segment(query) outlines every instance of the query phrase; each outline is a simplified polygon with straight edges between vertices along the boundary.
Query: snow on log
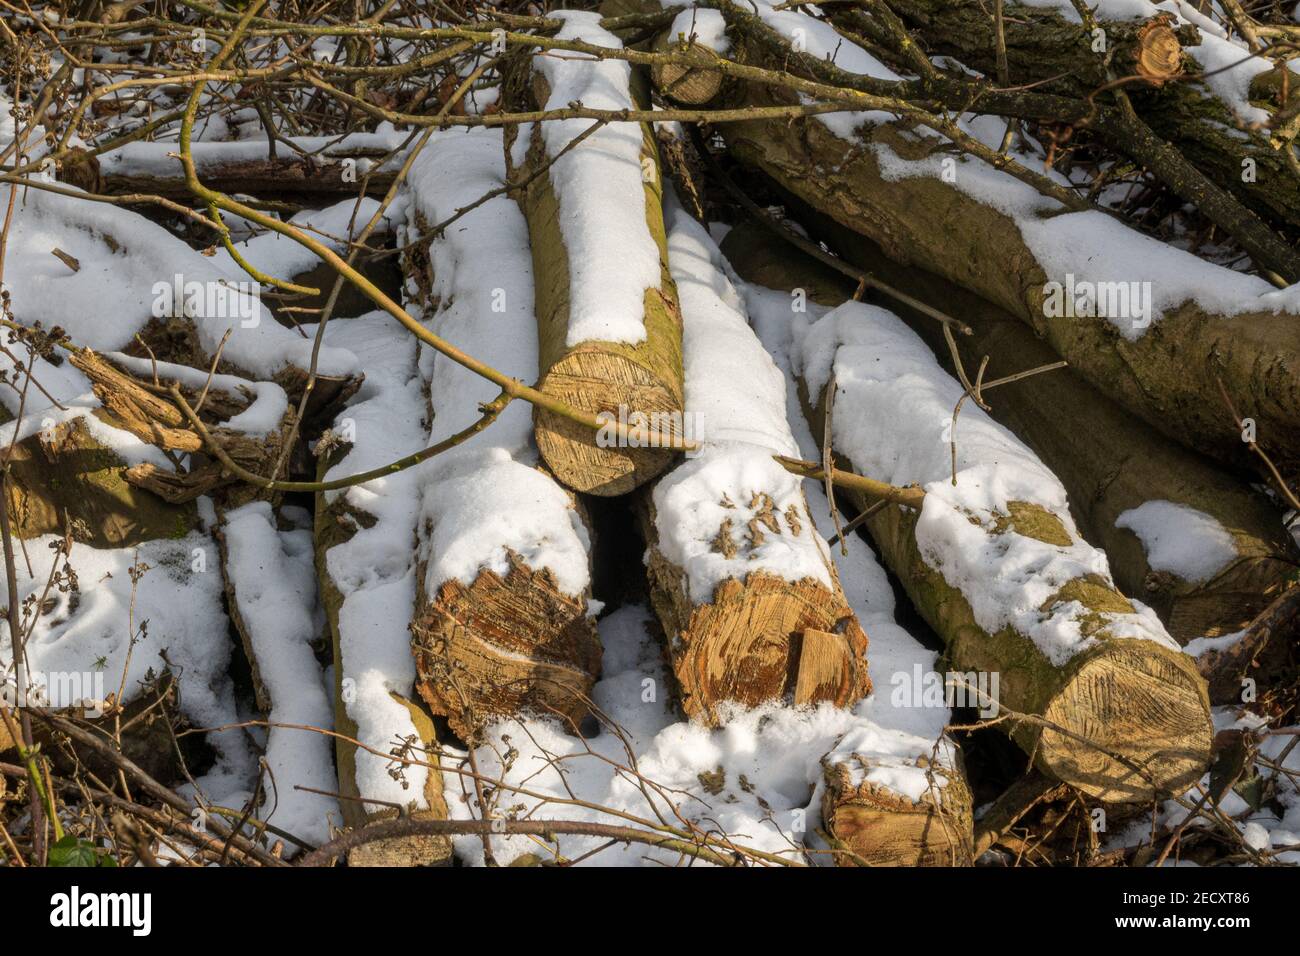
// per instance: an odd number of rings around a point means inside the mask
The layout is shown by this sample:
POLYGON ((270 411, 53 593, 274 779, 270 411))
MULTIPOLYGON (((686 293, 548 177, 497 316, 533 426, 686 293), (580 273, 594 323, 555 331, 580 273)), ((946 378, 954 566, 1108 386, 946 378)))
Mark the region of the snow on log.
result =
MULTIPOLYGON (((509 128, 506 146, 512 181, 533 177, 518 198, 528 221, 536 288, 536 310, 540 342, 541 390, 574 408, 659 433, 671 433, 682 409, 681 317, 667 264, 657 147, 650 126, 621 123, 604 126, 570 149, 574 140, 592 128, 586 119, 566 119, 509 128)), ((537 446, 556 478, 575 490, 605 496, 624 494, 664 471, 676 454, 663 443, 600 441, 591 429, 540 407, 535 414, 537 446)), ((588 108, 629 109, 636 107, 630 65, 623 61, 537 54, 527 81, 529 98, 540 108, 563 109, 576 100, 588 108)), ((554 15, 564 23, 556 37, 619 48, 619 40, 599 26, 597 14, 561 11, 554 15)))
MULTIPOLYGON (((1277 291, 1263 279, 1223 268, 1138 233, 1100 211, 1067 212, 1028 185, 973 158, 954 158, 936 136, 871 124, 872 114, 837 113, 802 121, 747 121, 720 126, 733 157, 768 174, 787 190, 849 228, 878 242, 893 261, 919 264, 1002 307, 1034 329, 1085 378, 1133 412, 1185 444, 1236 465, 1259 466, 1219 393, 1220 378, 1241 417, 1251 420, 1260 446, 1272 455, 1285 474, 1300 471, 1300 379, 1294 363, 1300 348, 1300 304, 1293 289, 1277 291)), ((997 148, 1006 125, 996 117, 977 117, 966 125, 971 134, 997 148)), ((785 101, 777 90, 749 84, 727 105, 764 105, 785 101)), ((855 73, 871 71, 852 62, 870 55, 835 34, 842 46, 837 64, 855 73)), ((1040 160, 1021 157, 1031 167, 1040 160)))
MULTIPOLYGON (((445 715, 456 734, 471 740, 487 720, 528 710, 558 717, 572 733, 588 712, 588 696, 600 669, 601 651, 590 603, 590 537, 577 501, 539 464, 528 405, 517 401, 483 432, 432 460, 423 471, 417 608, 411 628, 421 693, 435 714, 445 715)), ((497 369, 527 382, 536 379, 538 356, 528 229, 517 203, 502 194, 473 209, 410 261, 412 293, 421 298, 428 327, 497 369)), ((410 175, 415 235, 504 184, 504 140, 498 129, 439 132, 429 141, 410 175)), ((441 442, 473 424, 500 392, 496 386, 439 355, 425 354, 432 422, 429 444, 441 442)))
MULTIPOLYGON (((834 374, 833 445, 845 466, 896 485, 919 484, 928 492, 921 513, 887 505, 865 524, 923 617, 946 642, 950 667, 964 674, 998 675, 1000 707, 1046 719, 1066 734, 1030 720, 1010 722, 1011 733, 1044 771, 1092 795, 1111 801, 1142 800, 1156 790, 1175 790, 1195 779, 1208 761, 1211 731, 1205 683, 1151 610, 1126 599, 1111 581, 1105 555, 1079 538, 1060 482, 1026 446, 968 402, 957 424, 956 485, 951 457, 952 414, 963 389, 941 369, 926 345, 896 317, 882 309, 849 301, 816 321, 792 311, 793 357, 815 432, 822 430, 826 386, 834 374)), ((863 511, 872 503, 851 492, 847 495, 863 511)))
MULTIPOLYGON (((322 631, 313 563, 311 518, 303 509, 285 508, 279 519, 300 524, 281 531, 269 502, 252 502, 222 514, 217 534, 229 617, 239 633, 252 670, 257 707, 269 722, 264 755, 270 781, 257 812, 257 817, 314 845, 329 840, 332 825, 341 824, 338 800, 328 794, 335 790, 332 738, 333 704, 311 644, 322 631)), ((285 855, 296 853, 298 848, 290 843, 285 855)))
POLYGON ((639 509, 646 540, 652 602, 667 635, 668 654, 687 716, 717 724, 728 701, 750 707, 791 696, 796 706, 826 701, 849 707, 871 691, 866 664, 867 637, 843 594, 827 548, 810 515, 800 480, 774 461, 773 455, 799 456, 786 417, 786 382, 746 322, 743 302, 720 269, 720 256, 709 234, 675 202, 667 203, 669 263, 680 297, 683 318, 688 432, 705 447, 658 481, 639 509))
MULTIPOLYGON (((1278 510, 1245 483, 1135 418, 1067 367, 1003 385, 985 395, 994 417, 1031 446, 1067 489, 1071 511, 1086 538, 1106 552, 1117 587, 1153 607, 1179 643, 1241 631, 1289 585, 1296 562, 1295 544, 1284 531, 1278 510)), ((997 307, 922 269, 892 264, 871 241, 801 208, 808 224, 860 266, 921 301, 961 317, 973 334, 956 338, 967 370, 976 368, 984 355, 991 357, 984 378, 989 381, 1059 360, 1033 332, 997 307)), ((774 288, 804 288, 813 300, 835 306, 852 295, 854 283, 797 251, 766 228, 752 221, 731 229, 722 245, 729 262, 747 279, 774 288)), ((952 371, 940 324, 900 306, 899 313, 952 371)))
MULTIPOLYGON (((1183 4, 1158 6, 1154 3, 1107 0, 1095 6, 1094 23, 1085 29, 1071 0, 1006 2, 1003 10, 1004 40, 1010 81, 1017 84, 1035 83, 1039 92, 1088 97, 1117 77, 1141 76, 1147 83, 1130 82, 1125 87, 1137 111, 1160 136, 1241 201, 1283 224, 1300 220, 1300 179, 1290 173, 1284 151, 1271 141, 1266 126, 1282 104, 1272 88, 1282 74, 1267 57, 1252 57, 1247 43, 1226 32, 1220 23, 1183 4), (1106 49, 1099 51, 1095 30, 1101 30, 1106 49), (1246 167, 1256 170, 1256 177, 1242 176, 1246 167)), ((997 77, 995 22, 977 0, 900 0, 890 6, 931 55, 947 55, 991 77, 997 77)), ((845 16, 845 26, 861 20, 859 13, 845 16)))
MULTIPOLYGON (((333 644, 335 752, 344 824, 354 827, 398 813, 392 804, 411 808, 415 817, 447 818, 438 737, 432 718, 415 693, 416 672, 408 628, 416 606, 415 552, 420 490, 417 473, 409 469, 343 489, 318 493, 314 534, 318 581, 333 644), (393 759, 395 740, 407 762, 393 759)), ((417 341, 385 313, 373 313, 327 325, 326 340, 354 353, 367 371, 364 385, 338 417, 320 452, 320 477, 328 481, 376 468, 422 449, 428 434, 423 424, 427 403, 417 363, 417 341)), ((369 844, 349 854, 350 865, 426 865, 450 863, 452 847, 446 837, 401 837, 369 844)))
POLYGON ((834 416, 834 448, 854 469, 898 485, 919 484, 928 492, 920 514, 892 505, 866 521, 883 553, 925 619, 945 640, 954 670, 999 675, 1002 707, 1050 721, 1052 729, 1030 721, 1012 721, 1013 735, 1047 773, 1103 800, 1144 800, 1156 791, 1177 790, 1197 778, 1208 761, 1211 729, 1205 683, 1150 609, 1132 603, 1113 586, 1105 555, 1081 539, 1069 514, 1064 487, 1030 450, 977 409, 965 409, 957 427, 956 484, 950 458, 951 412, 963 393, 960 384, 943 373, 927 347, 900 320, 883 310, 849 301, 797 336, 796 358, 817 429, 825 409, 824 390, 833 374, 840 414, 834 416))
MULTIPOLYGON (((256 282, 233 265, 222 266, 145 217, 124 208, 29 188, 16 206, 9 239, 3 287, 9 292, 15 321, 24 326, 61 329, 72 344, 105 352, 122 351, 147 358, 151 349, 154 358, 206 369, 220 349, 220 370, 262 381, 274 381, 295 396, 301 394, 312 359, 312 341, 273 321, 256 282)), ((313 409, 341 399, 355 389, 359 370, 354 356, 334 348, 322 348, 318 360, 313 409)))
MULTIPOLYGON (((894 589, 875 554, 860 535, 851 534, 831 552, 847 602, 871 637, 870 670, 875 693, 854 707, 855 724, 822 751, 818 789, 813 798, 831 846, 842 849, 831 857, 842 865, 868 861, 898 865, 967 865, 973 862, 972 808, 960 748, 946 733, 952 715, 945 695, 930 703, 913 693, 898 694, 899 684, 915 686, 917 676, 942 684, 935 651, 928 649, 896 622, 894 589), (839 765, 847 765, 851 775, 846 779, 839 765), (855 768, 870 768, 866 777, 855 768)), ((745 282, 741 287, 751 326, 785 378, 786 419, 804 459, 817 459, 822 451, 800 407, 798 383, 791 364, 790 296, 745 282)), ((837 533, 823 485, 812 481, 803 487, 819 534, 827 536, 837 533)))

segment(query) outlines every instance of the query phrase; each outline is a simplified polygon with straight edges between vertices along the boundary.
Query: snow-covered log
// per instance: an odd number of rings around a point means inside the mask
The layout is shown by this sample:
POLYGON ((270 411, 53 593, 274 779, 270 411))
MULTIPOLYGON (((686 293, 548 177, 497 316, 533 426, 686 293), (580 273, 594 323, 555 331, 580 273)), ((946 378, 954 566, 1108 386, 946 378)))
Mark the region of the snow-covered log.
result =
MULTIPOLYGON (((1044 771, 1105 800, 1140 800, 1156 790, 1175 789, 1198 776, 1208 759, 1211 731, 1205 683, 1151 610, 1128 600, 1112 583, 1105 555, 1080 539, 1060 482, 1027 447, 968 401, 958 422, 956 468, 951 460, 952 415, 963 389, 941 369, 926 345, 894 315, 877 308, 849 301, 816 321, 792 309, 793 356, 814 433, 823 430, 826 388, 834 375, 833 446, 847 467, 898 485, 919 484, 928 492, 920 513, 897 506, 883 507, 865 524, 922 615, 946 642, 949 663, 958 673, 998 675, 998 705, 1031 718, 1004 724, 1044 771)), ((849 492, 860 511, 873 503, 849 492)))
MULTIPOLYGON (((415 553, 420 491, 416 473, 406 470, 343 489, 317 494, 314 536, 318 581, 333 644, 335 750, 343 821, 350 827, 397 814, 393 804, 411 808, 413 816, 447 817, 438 735, 432 718, 415 691, 416 674, 408 628, 416 607, 415 553), (391 756, 395 740, 403 741, 405 763, 391 756)), ((320 478, 328 480, 366 471, 414 453, 425 446, 426 392, 417 367, 417 341, 387 315, 378 312, 328 325, 326 340, 355 354, 366 370, 366 382, 339 416, 320 459, 320 478)), ((444 837, 404 837, 367 844, 348 855, 351 865, 423 865, 447 863, 451 858, 451 843, 444 837)))
MULTIPOLYGON (((219 352, 219 371, 280 385, 292 396, 301 396, 312 362, 312 342, 297 331, 278 325, 261 299, 261 287, 238 267, 201 253, 147 218, 128 209, 28 187, 16 206, 7 246, 4 279, 15 321, 29 327, 60 328, 74 346, 155 359, 207 370, 219 352)), ((360 371, 353 355, 335 348, 322 348, 316 364, 317 377, 308 414, 328 408, 355 390, 360 371)))
MULTIPOLYGON (((600 669, 601 652, 590 601, 590 537, 578 501, 539 464, 528 405, 512 403, 487 429, 432 460, 423 472, 417 609, 411 627, 421 693, 435 714, 445 715, 455 732, 469 739, 491 718, 527 710, 557 716, 574 733, 588 710, 588 695, 600 669)), ((538 353, 528 230, 518 204, 503 194, 473 209, 408 262, 412 293, 420 299, 430 329, 504 372, 528 382, 537 377, 538 353)), ((442 131, 430 140, 410 175, 416 235, 503 185, 505 168, 503 137, 499 130, 442 131)), ((497 387, 441 356, 424 354, 432 422, 429 444, 443 441, 472 425, 498 393, 497 387)))
POLYGON ((645 534, 652 601, 666 634, 668 655, 687 716, 714 724, 727 701, 752 706, 791 695, 796 705, 827 701, 849 707, 871 691, 866 662, 867 637, 844 596, 827 548, 810 515, 800 480, 773 461, 773 455, 799 456, 786 417, 786 381, 746 322, 743 301, 720 269, 721 257, 708 233, 675 202, 667 204, 669 262, 680 297, 683 318, 688 432, 705 448, 660 479, 639 509, 645 534))
POLYGON ((264 757, 269 777, 257 817, 314 845, 329 839, 332 827, 342 824, 337 799, 328 795, 335 790, 332 699, 311 645, 322 631, 313 563, 310 515, 301 509, 286 508, 278 517, 268 502, 253 502, 223 513, 217 533, 228 615, 240 636, 252 670, 257 706, 271 725, 267 731, 264 757), (277 520, 290 525, 286 531, 277 528, 277 520))
MULTIPOLYGON (((1191 254, 1142 235, 1101 212, 1067 212, 1028 185, 977 160, 953 156, 938 137, 870 123, 881 115, 840 113, 800 121, 747 121, 720 126, 734 158, 766 172, 786 189, 854 231, 876 240, 895 261, 920 264, 1009 311, 1034 329, 1085 378, 1133 412, 1185 444, 1233 464, 1258 466, 1219 391, 1220 379, 1259 443, 1287 474, 1300 470, 1300 380, 1293 357, 1300 351, 1299 305, 1293 291, 1277 291, 1265 280, 1206 263, 1191 254)), ((834 34, 844 47, 837 62, 854 72, 882 75, 884 68, 867 53, 834 34)), ((763 105, 785 101, 780 93, 748 83, 728 105, 763 105)), ((968 125, 973 135, 997 147, 1006 124, 987 116, 968 125)))
MULTIPOLYGON (((682 408, 681 318, 666 256, 658 152, 648 125, 610 124, 572 144, 592 127, 586 119, 565 119, 509 128, 506 146, 512 182, 529 181, 518 199, 527 217, 536 283, 536 311, 540 344, 541 390, 576 409, 650 431, 671 434, 682 408)), ((663 472, 676 454, 664 442, 603 440, 588 428, 540 407, 535 416, 538 449, 557 478, 575 490, 606 496, 625 493, 663 472)), ((630 65, 624 61, 537 55, 521 96, 539 108, 563 109, 576 100, 589 108, 632 109, 635 103, 630 65)), ((559 38, 618 48, 619 40, 599 26, 597 14, 561 11, 559 38)))
MULTIPOLYGON (((898 485, 919 484, 928 492, 920 512, 888 505, 866 522, 885 557, 921 613, 947 643, 949 661, 957 672, 999 674, 1000 705, 1032 719, 1009 722, 1015 738, 1047 773, 1099 798, 1115 801, 1143 800, 1155 791, 1176 790, 1198 777, 1208 761, 1211 729, 1205 683, 1150 609, 1133 603, 1114 587, 1105 555, 1082 540, 1069 513, 1064 487, 1030 450, 977 409, 965 409, 958 425, 955 477, 950 455, 952 410, 963 393, 960 385, 941 370, 930 351, 899 319, 884 310, 849 301, 797 335, 796 357, 816 432, 823 420, 828 382, 836 380, 833 447, 852 468, 898 485)), ((871 504, 858 495, 854 502, 863 510, 871 504)))
MULTIPOLYGON (((1119 590, 1152 605, 1178 642, 1236 632, 1247 626, 1290 582, 1296 562, 1294 543, 1284 531, 1279 511, 1247 484, 1135 418, 1069 368, 1005 384, 985 394, 994 417, 1031 446, 1067 489, 1072 513, 1085 537, 1105 551, 1119 590)), ((864 267, 912 297, 961 317, 973 333, 956 339, 968 372, 989 355, 986 382, 1058 361, 1058 357, 1024 325, 991 304, 920 268, 894 265, 870 241, 811 212, 817 230, 864 267)), ((749 280, 774 288, 803 288, 814 301, 836 306, 852 294, 855 283, 801 253, 760 224, 749 222, 730 230, 722 246, 730 264, 749 280)), ((949 370, 954 371, 939 323, 900 306, 899 314, 923 337, 949 370)))

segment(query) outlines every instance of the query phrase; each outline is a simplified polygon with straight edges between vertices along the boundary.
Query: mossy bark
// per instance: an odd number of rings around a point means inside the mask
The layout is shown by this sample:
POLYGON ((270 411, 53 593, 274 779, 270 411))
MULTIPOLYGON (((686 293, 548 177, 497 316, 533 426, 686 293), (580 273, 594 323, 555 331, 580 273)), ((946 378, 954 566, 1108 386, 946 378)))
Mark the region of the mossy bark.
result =
MULTIPOLYGON (((876 149, 891 150, 908 160, 926 157, 936 142, 907 136, 894 127, 863 128, 860 144, 838 139, 818 121, 746 121, 721 127, 735 158, 772 176, 782 187, 851 230, 875 240, 890 259, 905 264, 917 264, 1003 308, 1043 337, 1080 375, 1134 413, 1182 443, 1239 467, 1255 468, 1258 464, 1222 399, 1217 383, 1221 379, 1240 415, 1253 421, 1259 443, 1288 475, 1300 472, 1300 322, 1262 311, 1232 316, 1215 315, 1191 299, 1170 309, 1136 340, 1126 339, 1111 319, 1045 315, 1046 283, 1066 277, 1049 273, 1027 246, 1014 219, 938 177, 926 175, 897 179, 883 176, 876 149)), ((743 102, 753 105, 775 102, 774 93, 750 89, 743 102)))
MULTIPOLYGON (((637 345, 599 340, 567 345, 570 316, 570 265, 561 227, 561 218, 574 219, 576 210, 562 210, 552 183, 553 168, 537 174, 549 160, 540 130, 534 130, 522 169, 511 164, 517 127, 506 128, 506 161, 511 181, 531 180, 517 197, 527 220, 531 243, 539 335, 540 390, 579 410, 596 415, 607 412, 620 421, 639 414, 652 421, 678 423, 683 406, 682 327, 675 286, 668 269, 658 150, 650 125, 642 123, 643 147, 644 195, 646 225, 660 253, 660 285, 646 289, 644 297, 645 340, 637 345)), ((560 481, 578 491, 607 496, 623 494, 660 474, 677 454, 669 447, 601 447, 593 430, 540 407, 534 415, 537 445, 549 468, 560 481)), ((526 83, 533 104, 545 103, 550 95, 540 74, 533 74, 526 83)), ((605 209, 600 215, 621 216, 629 210, 605 209)))

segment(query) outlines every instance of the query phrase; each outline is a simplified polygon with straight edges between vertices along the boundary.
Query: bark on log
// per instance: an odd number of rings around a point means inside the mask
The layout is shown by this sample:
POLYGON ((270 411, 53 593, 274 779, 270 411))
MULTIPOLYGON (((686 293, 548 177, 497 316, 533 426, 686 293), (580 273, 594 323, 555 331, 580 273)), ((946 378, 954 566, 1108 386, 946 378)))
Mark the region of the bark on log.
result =
MULTIPOLYGON (((308 199, 358 194, 364 182, 366 194, 382 198, 393 182, 395 170, 374 171, 367 179, 353 167, 346 167, 339 161, 344 156, 330 157, 334 162, 314 162, 295 153, 274 158, 236 159, 203 163, 199 171, 204 185, 229 195, 249 195, 281 199, 286 196, 308 199)), ((102 162, 97 182, 103 193, 111 195, 137 194, 156 195, 175 200, 188 201, 193 199, 178 161, 173 174, 134 171, 127 163, 102 162)), ((85 188, 89 187, 79 166, 77 171, 61 175, 62 179, 85 188)))
MULTIPOLYGON (((1097 641, 1060 664, 1052 662, 1030 636, 1009 625, 990 633, 979 625, 972 604, 979 596, 951 583, 917 545, 918 512, 890 504, 866 520, 865 525, 919 612, 947 644, 946 660, 953 671, 1000 674, 999 703, 1011 711, 1043 718, 1066 733, 1033 721, 1011 721, 1003 725, 1045 773, 1102 800, 1121 802, 1146 800, 1156 791, 1176 791, 1194 781, 1208 762, 1211 730, 1205 685, 1190 657, 1126 631, 1122 616, 1134 613, 1133 605, 1101 574, 1086 574, 1061 583, 1039 611, 1047 615, 1076 601, 1081 630, 1097 641), (1154 783, 1125 765, 1126 760, 1142 768, 1154 783)), ((1029 538, 1053 547, 1069 548, 1077 544, 1068 520, 1037 503, 1013 501, 986 532, 988 554, 1003 554, 1016 545, 1018 538, 1029 538)), ((824 431, 824 394, 809 396, 805 382, 800 393, 815 435, 824 431)), ((880 412, 845 405, 841 394, 835 417, 869 419, 880 412)), ((874 502, 846 488, 846 497, 862 512, 874 502)), ((968 406, 958 424, 958 448, 962 425, 983 414, 968 406)), ((844 467, 857 470, 852 460, 840 454, 844 467)), ((732 263, 745 276, 744 264, 732 263)))
MULTIPOLYGON (((919 264, 998 305, 1032 327, 1085 378, 1133 412, 1181 442, 1234 465, 1252 469, 1258 466, 1217 389, 1221 377, 1240 415, 1255 421, 1259 446, 1269 452, 1286 475, 1300 473, 1300 382, 1296 356, 1300 354, 1300 322, 1263 310, 1232 316, 1217 315, 1190 299, 1171 308, 1136 339, 1129 340, 1108 317, 1046 316, 1047 282, 1067 280, 1036 259, 1015 220, 936 175, 898 176, 882 172, 879 149, 910 161, 927 157, 937 141, 908 137, 892 126, 862 129, 865 146, 841 140, 816 121, 785 123, 749 121, 722 126, 733 156, 773 177, 781 186, 849 228, 878 242, 892 261, 919 264)), ((743 102, 754 105, 779 101, 772 93, 751 90, 743 102)), ((1087 273, 1087 262, 1080 256, 1077 267, 1066 272, 1087 273)))
MULTIPOLYGON (((1066 487, 1072 512, 1086 538, 1106 551, 1118 589, 1154 607, 1178 642, 1241 631, 1290 584, 1299 556, 1276 508, 1247 485, 1133 417, 1067 367, 1003 385, 985 395, 995 417, 1028 443, 1066 487), (1189 581, 1170 571, 1153 569, 1146 549, 1134 532, 1115 523, 1122 514, 1152 501, 1170 501, 1213 517, 1229 536, 1236 555, 1204 581, 1189 581)), ((988 381, 1058 361, 1058 356, 1023 324, 995 306, 923 269, 892 264, 874 243, 795 201, 799 218, 858 267, 885 278, 895 288, 963 320, 973 334, 956 338, 966 369, 976 369, 982 356, 991 357, 984 378, 988 381)), ((852 295, 855 283, 801 253, 761 224, 750 221, 731 229, 723 243, 724 254, 743 277, 773 288, 805 288, 812 300, 835 306, 852 295)), ((903 306, 889 303, 931 347, 949 372, 955 371, 939 323, 903 306)))
MULTIPOLYGON (((589 340, 571 344, 569 334, 575 280, 581 282, 581 271, 571 260, 564 241, 565 228, 592 228, 589 220, 640 215, 640 204, 631 196, 625 208, 570 208, 582 203, 561 204, 553 180, 557 173, 538 125, 533 128, 522 165, 515 167, 517 127, 508 127, 505 144, 510 182, 529 182, 518 198, 528 221, 535 281, 535 308, 539 327, 541 390, 581 411, 628 421, 633 415, 644 416, 648 428, 661 421, 669 431, 682 410, 681 320, 675 289, 667 267, 658 151, 650 125, 642 124, 641 178, 644 188, 644 217, 649 234, 659 251, 660 281, 644 291, 645 338, 641 343, 589 340)), ((545 461, 558 480, 578 491, 609 497, 626 493, 663 472, 676 455, 665 447, 601 447, 590 429, 540 407, 535 412, 536 443, 545 461)), ((528 92, 520 97, 540 108, 551 98, 548 83, 539 72, 522 81, 528 92)), ((599 131, 572 151, 602 150, 599 131)))
POLYGON ((870 755, 859 754, 823 759, 824 792, 821 807, 823 824, 834 851, 835 862, 842 866, 968 866, 973 864, 973 808, 960 751, 945 740, 953 755, 952 764, 931 767, 929 754, 917 754, 917 764, 933 770, 932 783, 917 799, 867 777, 877 761, 870 755))

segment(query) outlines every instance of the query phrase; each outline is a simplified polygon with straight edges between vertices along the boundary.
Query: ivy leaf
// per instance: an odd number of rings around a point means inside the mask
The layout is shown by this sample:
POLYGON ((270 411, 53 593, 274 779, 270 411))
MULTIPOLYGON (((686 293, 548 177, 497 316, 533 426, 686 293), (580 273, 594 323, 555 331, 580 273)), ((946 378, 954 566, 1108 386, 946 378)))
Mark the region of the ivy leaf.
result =
POLYGON ((68 833, 50 847, 48 858, 49 865, 53 867, 96 867, 98 863, 95 847, 90 841, 82 840, 68 833))

